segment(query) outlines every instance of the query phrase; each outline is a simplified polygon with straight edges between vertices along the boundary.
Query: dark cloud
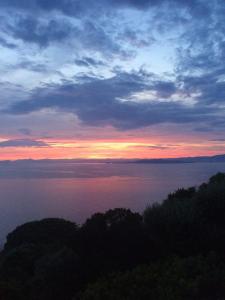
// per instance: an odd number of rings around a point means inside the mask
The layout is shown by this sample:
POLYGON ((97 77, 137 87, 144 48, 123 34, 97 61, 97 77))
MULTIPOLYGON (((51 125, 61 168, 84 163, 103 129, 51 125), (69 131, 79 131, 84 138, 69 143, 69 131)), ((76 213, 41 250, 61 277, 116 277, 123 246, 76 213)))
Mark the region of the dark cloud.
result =
POLYGON ((113 8, 126 8, 145 9, 153 7, 157 7, 164 4, 172 5, 176 5, 190 9, 194 14, 197 11, 202 14, 206 14, 206 9, 204 3, 204 1, 200 0, 139 0, 98 0, 100 1, 90 0, 83 1, 77 0, 19 0, 21 1, 13 0, 1 0, 0 6, 19 9, 27 11, 34 11, 38 10, 49 11, 60 11, 64 14, 81 18, 85 15, 90 14, 96 16, 101 14, 104 12, 109 11, 113 8))
POLYGON ((89 67, 89 63, 84 59, 75 59, 74 61, 77 66, 84 67, 89 67))
POLYGON ((48 68, 47 68, 46 64, 42 63, 36 63, 32 61, 26 60, 23 61, 15 65, 11 65, 10 67, 14 69, 24 69, 39 73, 39 72, 41 73, 48 72, 48 68))
POLYGON ((19 132, 27 136, 30 136, 31 134, 31 130, 27 128, 22 128, 18 129, 19 132))
POLYGON ((139 145, 134 147, 137 148, 135 147, 140 148, 145 148, 151 150, 167 150, 172 148, 176 148, 179 146, 177 145, 165 145, 161 144, 163 145, 159 144, 161 145, 139 145))
MULTIPOLYGON (((79 24, 75 24, 64 18, 56 18, 52 19, 44 18, 40 18, 35 15, 28 15, 18 14, 13 18, 13 22, 8 16, 4 22, 0 23, 0 28, 7 34, 15 39, 22 40, 23 42, 37 45, 42 48, 45 48, 52 44, 66 42, 80 51, 85 50, 100 52, 101 54, 106 56, 119 55, 125 57, 129 57, 129 51, 124 51, 121 45, 111 33, 106 30, 102 24, 86 19, 79 24)), ((98 66, 103 65, 103 62, 88 56, 77 60, 77 64, 87 64, 90 66, 98 66)), ((9 44, 8 47, 13 46, 9 44)))
POLYGON ((196 0, 187 0, 189 1, 183 0, 137 0, 109 0, 108 2, 112 4, 110 5, 124 6, 133 7, 141 9, 145 9, 145 8, 154 6, 158 6, 165 3, 174 3, 179 5, 183 5, 191 8, 197 5, 197 4, 202 1, 196 0))
MULTIPOLYGON (((27 11, 34 11, 38 9, 41 9, 47 11, 57 10, 61 11, 66 14, 77 14, 83 11, 85 5, 82 5, 82 2, 78 0, 19 0, 21 1, 13 0, 10 1, 6 0, 1 0, 0 5, 0 6, 19 9, 27 11)), ((92 1, 86 0, 90 3, 92 1)))
POLYGON ((123 1, 115 0, 99 0, 100 5, 99 6, 97 1, 91 0, 86 0, 85 2, 78 0, 27 0, 29 1, 23 0, 18 1, 16 0, 7 1, 9 0, 1 0, 0 5, 6 7, 12 7, 19 8, 25 10, 30 10, 41 9, 47 11, 57 10, 69 15, 74 15, 78 16, 82 13, 86 12, 87 10, 92 9, 97 6, 111 7, 114 6, 132 6, 140 8, 143 8, 155 3, 160 2, 155 0, 138 0, 140 1, 132 0, 121 0, 123 1))
MULTIPOLYGON (((144 47, 150 45, 155 41, 148 31, 147 37, 143 38, 141 33, 138 29, 128 27, 125 31, 118 34, 120 28, 116 28, 113 22, 105 21, 105 17, 109 19, 116 15, 116 8, 131 7, 139 9, 145 9, 148 7, 160 7, 161 4, 167 4, 166 12, 160 17, 156 13, 158 22, 162 25, 164 16, 167 16, 165 27, 168 31, 168 25, 172 18, 176 24, 178 13, 173 13, 174 8, 170 8, 171 4, 179 7, 183 7, 194 13, 201 8, 202 12, 205 8, 204 1, 200 0, 191 0, 189 1, 179 0, 101 0, 97 1, 91 0, 82 1, 78 0, 39 0, 19 1, 11 0, 12 1, 1 0, 0 6, 13 8, 16 12, 15 22, 9 22, 8 26, 4 29, 8 34, 27 43, 35 43, 41 47, 45 47, 54 42, 61 42, 68 39, 74 39, 76 48, 81 44, 83 48, 101 52, 104 54, 120 54, 121 56, 128 57, 135 54, 129 53, 128 49, 124 50, 121 45, 121 41, 127 41, 135 47, 144 47), (82 24, 76 26, 66 18, 60 18, 52 20, 48 19, 45 14, 38 13, 38 10, 43 10, 48 12, 57 10, 64 14, 72 16, 74 21, 78 17, 82 24), (20 13, 21 9, 27 12, 20 13), (105 27, 109 27, 108 32, 105 27)), ((85 62, 80 59, 76 63, 85 66, 85 62)), ((6 22, 11 18, 7 15, 6 22)), ((14 46, 11 43, 7 46, 14 46)), ((94 64, 86 62, 90 65, 94 64)))
POLYGON ((28 8, 35 5, 36 1, 37 0, 19 0, 21 1, 13 0, 10 1, 6 0, 1 0, 0 5, 4 7, 13 7, 20 8, 18 7, 24 8, 28 8))
POLYGON ((73 113, 78 116, 81 121, 86 124, 95 126, 110 125, 120 129, 132 129, 166 122, 177 123, 186 123, 206 121, 212 120, 218 109, 200 105, 186 106, 181 102, 157 101, 141 102, 129 100, 133 93, 137 93, 149 89, 157 94, 165 94, 164 88, 166 92, 166 96, 176 91, 166 82, 154 81, 151 75, 138 73, 119 73, 114 77, 107 79, 95 79, 79 84, 72 84, 56 85, 37 90, 28 101, 19 102, 10 107, 7 112, 13 114, 24 114, 47 108, 60 110, 73 113))
POLYGON ((225 142, 225 138, 216 138, 218 139, 212 139, 208 141, 219 142, 225 142))
POLYGON ((6 48, 13 49, 18 48, 16 47, 18 46, 13 43, 9 42, 3 38, 1 36, 0 38, 0 44, 1 46, 6 48))
POLYGON ((68 22, 62 21, 51 20, 44 24, 32 17, 21 17, 12 25, 7 25, 7 30, 12 34, 14 38, 23 40, 25 42, 34 43, 40 46, 40 47, 44 47, 48 46, 50 42, 59 42, 69 37, 72 31, 72 26, 68 22))
POLYGON ((103 66, 106 64, 103 61, 95 59, 91 57, 83 57, 80 59, 75 59, 75 61, 74 61, 77 66, 86 67, 96 67, 103 66))
POLYGON ((81 42, 83 48, 96 51, 100 51, 102 53, 108 55, 115 54, 126 57, 129 56, 129 53, 123 51, 120 44, 115 40, 113 35, 105 30, 103 26, 100 25, 89 20, 85 22, 84 22, 81 30, 77 31, 75 35, 77 39, 81 42))
POLYGON ((216 72, 204 73, 200 75, 193 76, 189 75, 181 77, 180 79, 182 82, 183 86, 183 90, 188 94, 195 94, 195 97, 197 101, 207 104, 220 104, 225 103, 225 81, 223 80, 223 76, 220 72, 214 71, 216 72))
MULTIPOLYGON (((37 5, 41 8, 48 11, 49 10, 60 10, 66 14, 73 14, 78 15, 83 12, 84 8, 85 8, 88 3, 86 3, 86 5, 82 4, 82 1, 74 0, 60 0, 56 1, 50 0, 36 0, 37 5)), ((89 2, 91 1, 86 1, 89 2)))
POLYGON ((207 132, 205 133, 212 132, 214 129, 212 127, 202 126, 203 127, 198 127, 194 128, 195 131, 200 132, 207 132))
POLYGON ((142 30, 136 29, 127 28, 118 34, 118 40, 119 38, 121 42, 125 42, 124 41, 128 42, 131 46, 139 48, 147 47, 153 44, 155 41, 154 37, 149 36, 149 34, 149 32, 147 37, 145 37, 143 36, 145 32, 141 31, 142 30))
MULTIPOLYGON (((224 32, 225 28, 224 9, 224 1, 220 0, 215 0, 213 1, 198 1, 199 3, 195 6, 206 12, 205 12, 204 16, 200 17, 196 14, 191 18, 189 18, 189 22, 186 26, 180 41, 181 43, 177 50, 178 50, 178 71, 182 73, 185 72, 194 73, 194 72, 198 73, 213 72, 221 70, 221 63, 225 58, 225 49, 224 32)), ((224 74, 224 67, 223 72, 224 74)))
POLYGON ((29 139, 11 139, 13 140, 8 140, 0 142, 0 148, 7 147, 48 147, 50 146, 46 143, 42 141, 38 141, 29 139))
POLYGON ((155 82, 154 83, 154 90, 156 90, 159 98, 168 98, 173 95, 176 91, 177 89, 174 82, 168 81, 157 81, 155 82))

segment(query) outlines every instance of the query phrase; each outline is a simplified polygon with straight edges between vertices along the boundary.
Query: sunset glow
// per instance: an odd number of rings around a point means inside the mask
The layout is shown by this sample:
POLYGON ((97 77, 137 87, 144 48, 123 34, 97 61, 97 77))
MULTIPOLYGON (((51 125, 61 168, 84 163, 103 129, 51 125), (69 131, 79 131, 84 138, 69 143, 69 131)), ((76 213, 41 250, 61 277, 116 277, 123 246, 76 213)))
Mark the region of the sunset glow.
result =
POLYGON ((4 147, 1 151, 1 160, 30 159, 64 159, 62 158, 71 159, 103 159, 108 158, 112 159, 153 158, 181 157, 194 156, 222 154, 224 150, 225 143, 220 143, 208 144, 203 142, 201 143, 188 143, 166 144, 159 142, 155 143, 148 141, 145 142, 141 141, 134 142, 120 141, 116 142, 110 141, 73 141, 69 140, 61 141, 41 140, 47 145, 40 147, 36 146, 32 147, 4 147))

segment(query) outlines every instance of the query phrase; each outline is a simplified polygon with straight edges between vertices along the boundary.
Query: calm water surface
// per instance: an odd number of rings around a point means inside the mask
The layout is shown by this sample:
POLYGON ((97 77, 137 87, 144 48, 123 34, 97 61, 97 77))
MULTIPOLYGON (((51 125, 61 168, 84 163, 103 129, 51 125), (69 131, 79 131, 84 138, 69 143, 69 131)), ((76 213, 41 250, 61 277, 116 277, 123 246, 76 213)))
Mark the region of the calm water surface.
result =
POLYGON ((209 177, 219 171, 225 173, 225 163, 205 163, 183 164, 114 164, 92 163, 88 164, 68 163, 22 163, 18 165, 0 165, 0 241, 3 241, 7 233, 20 224, 29 221, 49 217, 61 217, 81 223, 92 214, 96 212, 103 212, 109 208, 122 207, 130 208, 134 211, 142 212, 146 206, 156 201, 162 201, 168 193, 173 191, 178 188, 196 185, 208 180, 209 177))

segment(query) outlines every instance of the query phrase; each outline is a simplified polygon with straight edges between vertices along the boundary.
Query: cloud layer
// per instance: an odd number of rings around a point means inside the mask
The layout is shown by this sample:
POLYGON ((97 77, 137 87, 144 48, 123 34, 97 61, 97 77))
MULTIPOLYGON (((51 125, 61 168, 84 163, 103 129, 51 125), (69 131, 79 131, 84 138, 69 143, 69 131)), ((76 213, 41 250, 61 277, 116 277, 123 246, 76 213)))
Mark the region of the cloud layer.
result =
POLYGON ((48 147, 50 146, 46 143, 42 141, 38 141, 30 139, 14 139, 10 140, 2 141, 0 143, 0 148, 11 147, 44 147, 48 147))

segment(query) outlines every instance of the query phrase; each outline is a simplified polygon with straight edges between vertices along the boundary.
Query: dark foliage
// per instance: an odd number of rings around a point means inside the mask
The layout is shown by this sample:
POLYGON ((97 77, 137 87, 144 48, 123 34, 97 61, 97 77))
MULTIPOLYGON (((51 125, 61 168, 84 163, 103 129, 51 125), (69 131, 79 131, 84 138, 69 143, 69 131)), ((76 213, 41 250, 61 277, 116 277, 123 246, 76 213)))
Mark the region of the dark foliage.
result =
POLYGON ((76 224, 62 219, 43 219, 45 220, 31 222, 20 226, 7 236, 7 242, 5 245, 5 249, 8 250, 12 249, 25 243, 29 243, 37 245, 45 244, 43 245, 58 244, 66 244, 71 241, 77 228, 76 224))
POLYGON ((148 266, 140 266, 131 271, 121 273, 113 274, 90 285, 82 295, 79 300, 128 300, 176 300, 203 300, 212 299, 217 300, 224 299, 225 291, 225 265, 220 263, 216 255, 212 254, 205 257, 199 256, 182 259, 178 258, 173 258, 169 260, 152 264, 148 266))

